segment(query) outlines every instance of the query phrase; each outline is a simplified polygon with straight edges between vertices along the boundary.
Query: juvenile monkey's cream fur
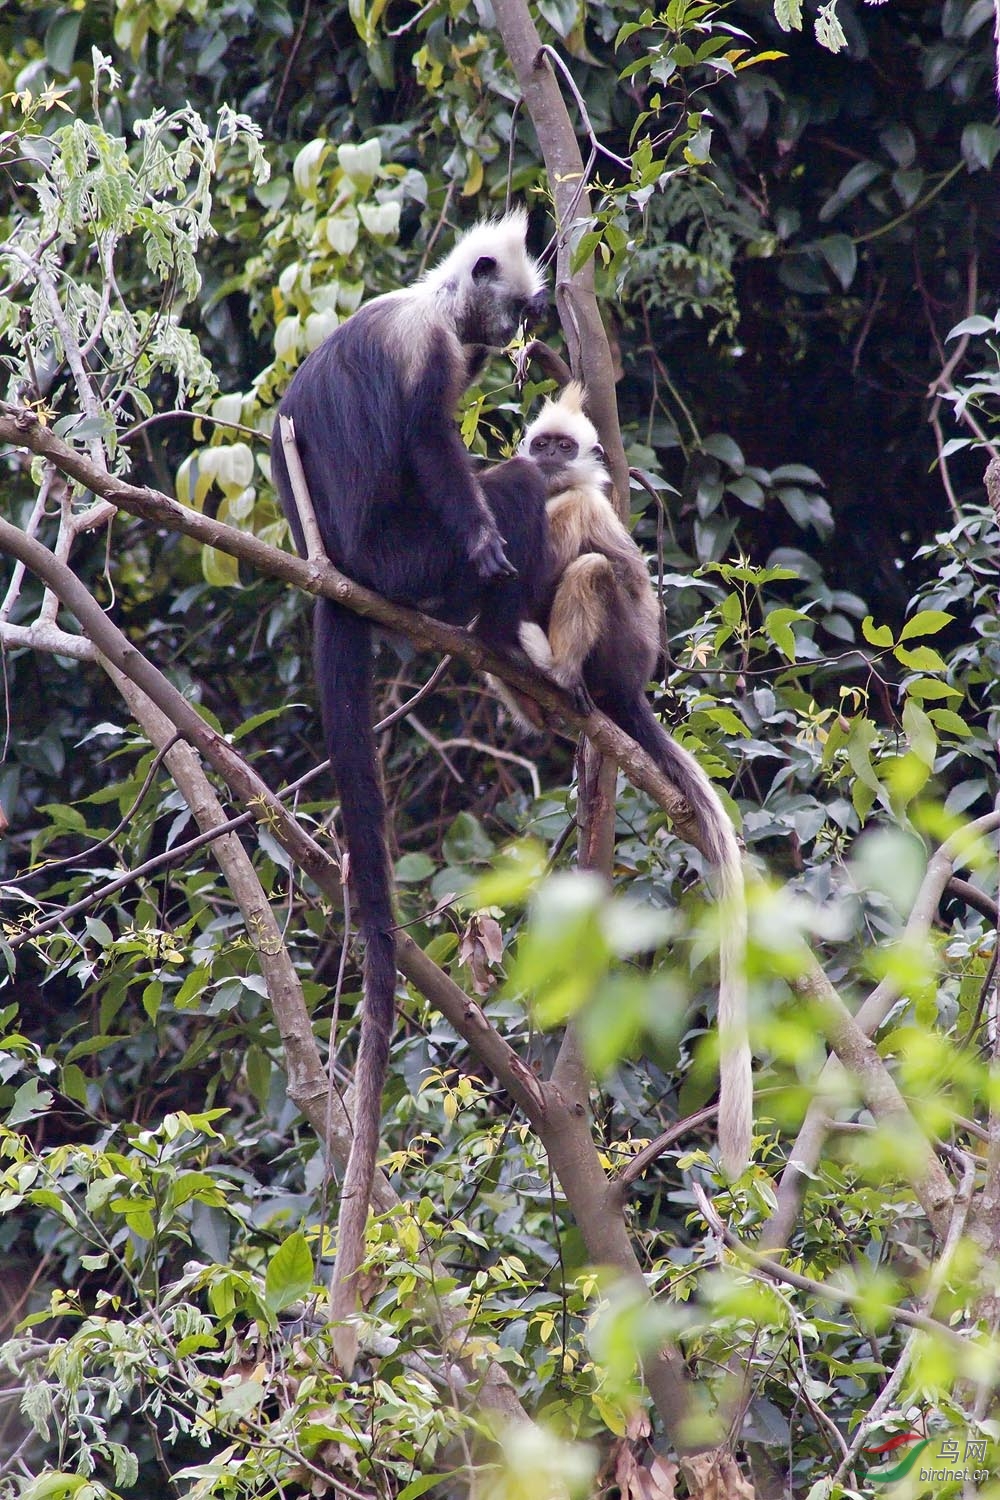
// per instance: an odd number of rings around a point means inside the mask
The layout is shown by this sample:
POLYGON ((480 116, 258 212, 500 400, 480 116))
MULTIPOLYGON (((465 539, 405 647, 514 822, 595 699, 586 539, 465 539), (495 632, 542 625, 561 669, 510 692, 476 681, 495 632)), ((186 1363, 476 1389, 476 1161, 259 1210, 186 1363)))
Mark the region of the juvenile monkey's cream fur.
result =
POLYGON ((695 760, 670 737, 656 719, 644 694, 659 652, 660 609, 642 553, 610 502, 610 482, 596 430, 583 410, 584 392, 571 382, 556 401, 549 400, 527 430, 519 451, 542 468, 548 488, 547 514, 556 575, 547 620, 522 624, 520 642, 532 661, 570 691, 585 689, 599 708, 636 739, 682 793, 699 825, 704 851, 717 876, 719 902, 722 907, 718 1017, 720 1048, 719 1142, 723 1165, 730 1177, 740 1175, 748 1161, 752 1137, 752 1061, 748 1037, 745 973, 746 911, 741 852, 733 827, 712 783, 695 760))

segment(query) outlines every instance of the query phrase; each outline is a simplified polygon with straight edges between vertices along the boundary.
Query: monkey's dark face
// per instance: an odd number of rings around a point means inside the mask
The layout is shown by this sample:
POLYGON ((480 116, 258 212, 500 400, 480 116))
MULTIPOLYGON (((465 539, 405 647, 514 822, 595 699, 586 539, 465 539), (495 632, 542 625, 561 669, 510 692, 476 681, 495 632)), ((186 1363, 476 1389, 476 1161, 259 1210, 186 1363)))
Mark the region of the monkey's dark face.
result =
POLYGON ((568 434, 556 431, 547 431, 535 435, 531 440, 529 448, 529 456, 538 465, 547 481, 561 476, 577 458, 580 452, 578 441, 568 434))
POLYGON ((480 256, 472 270, 472 291, 460 315, 457 330, 460 341, 465 345, 502 347, 508 343, 522 324, 532 328, 543 318, 549 305, 546 291, 528 292, 523 288, 511 284, 497 260, 490 256, 480 256))

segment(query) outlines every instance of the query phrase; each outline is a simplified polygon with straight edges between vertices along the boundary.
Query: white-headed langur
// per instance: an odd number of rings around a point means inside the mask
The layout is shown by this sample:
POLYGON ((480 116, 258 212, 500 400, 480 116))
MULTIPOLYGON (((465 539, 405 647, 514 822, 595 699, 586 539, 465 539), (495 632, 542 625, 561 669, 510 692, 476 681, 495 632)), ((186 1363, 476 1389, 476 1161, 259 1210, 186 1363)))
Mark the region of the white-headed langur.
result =
POLYGON ((549 400, 527 429, 519 449, 544 475, 548 492, 547 515, 557 580, 548 610, 521 627, 521 643, 535 664, 569 690, 586 689, 596 706, 628 733, 648 754, 683 795, 696 819, 706 857, 716 872, 719 899, 722 906, 718 1018, 720 1055, 719 1140, 722 1163, 729 1176, 739 1176, 748 1161, 752 1136, 752 1070, 748 1034, 745 972, 746 912, 741 856, 734 829, 713 785, 693 757, 668 735, 656 718, 644 694, 660 651, 660 611, 643 554, 618 516, 610 497, 610 480, 596 429, 583 410, 584 392, 574 381, 565 387, 557 400, 549 400))
MULTIPOLYGON (((491 351, 508 343, 521 324, 536 322, 547 305, 543 274, 526 247, 526 214, 516 211, 494 221, 481 221, 458 239, 452 251, 416 283, 367 301, 302 362, 280 404, 279 415, 291 418, 322 541, 330 559, 342 572, 393 602, 416 606, 444 620, 465 625, 478 613, 477 632, 489 646, 518 650, 518 622, 537 613, 548 574, 544 479, 535 465, 519 457, 484 472, 475 472, 455 422, 456 403, 491 351)), ((326 740, 335 773, 365 949, 363 1010, 356 1073, 354 1136, 343 1185, 331 1295, 335 1350, 345 1370, 353 1363, 358 1341, 349 1320, 357 1305, 356 1273, 363 1259, 365 1227, 380 1137, 381 1103, 393 1022, 396 975, 390 865, 386 841, 385 806, 372 730, 372 628, 367 621, 323 597, 314 611, 314 661, 326 740)), ((274 477, 297 544, 303 550, 302 531, 280 443, 271 448, 274 477)))

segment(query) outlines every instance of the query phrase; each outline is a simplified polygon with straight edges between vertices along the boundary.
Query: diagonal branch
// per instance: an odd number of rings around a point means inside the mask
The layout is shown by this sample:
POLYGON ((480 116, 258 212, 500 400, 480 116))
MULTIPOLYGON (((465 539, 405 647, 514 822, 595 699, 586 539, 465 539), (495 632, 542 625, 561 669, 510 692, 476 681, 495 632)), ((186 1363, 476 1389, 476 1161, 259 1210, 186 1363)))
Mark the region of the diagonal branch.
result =
POLYGON ((683 797, 635 742, 604 715, 595 711, 585 718, 575 713, 568 697, 545 676, 489 649, 465 630, 444 624, 415 610, 394 605, 346 577, 326 561, 304 560, 181 504, 156 489, 133 485, 101 470, 39 423, 33 412, 0 403, 0 441, 20 445, 46 457, 67 476, 131 514, 191 537, 245 562, 258 571, 337 602, 412 640, 418 647, 456 656, 478 671, 493 674, 539 703, 550 717, 562 719, 572 730, 585 732, 592 743, 618 764, 635 786, 647 792, 670 817, 681 837, 701 849, 700 832, 683 797))
POLYGON ((620 511, 627 518, 629 489, 628 469, 621 438, 615 394, 614 360, 594 290, 594 272, 591 260, 574 272, 571 265, 575 226, 590 218, 590 200, 586 185, 586 171, 578 140, 557 80, 525 0, 493 0, 496 23, 535 130, 555 204, 559 236, 556 272, 557 301, 574 374, 581 378, 588 392, 588 407, 606 453, 620 511))

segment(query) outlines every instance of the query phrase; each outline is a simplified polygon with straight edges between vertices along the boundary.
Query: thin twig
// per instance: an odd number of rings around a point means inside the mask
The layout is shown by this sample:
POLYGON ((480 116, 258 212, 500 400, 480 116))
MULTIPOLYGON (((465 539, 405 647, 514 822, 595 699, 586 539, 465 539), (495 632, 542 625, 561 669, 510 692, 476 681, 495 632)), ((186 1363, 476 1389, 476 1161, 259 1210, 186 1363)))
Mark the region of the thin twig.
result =
MULTIPOLYGON (((94 890, 87 896, 65 907, 18 933, 7 935, 8 946, 15 949, 57 927, 74 916, 98 906, 129 884, 157 873, 184 859, 218 839, 258 821, 256 811, 246 811, 184 843, 173 846, 94 890)), ((374 726, 374 733, 381 733, 404 716, 430 693, 448 665, 450 658, 446 657, 438 665, 431 677, 409 700, 374 726)), ((275 794, 279 800, 284 801, 294 797, 308 784, 330 769, 330 759, 324 759, 292 783, 275 794)), ((17 885, 9 884, 0 889, 8 891, 21 890, 17 885)), ((80 854, 71 862, 78 862, 86 855, 80 854)), ((71 863, 69 859, 59 863, 71 863)))
POLYGON ((204 422, 219 427, 223 427, 238 432, 268 445, 272 442, 271 437, 258 429, 245 424, 212 416, 211 414, 184 409, 173 409, 168 411, 158 412, 140 422, 121 435, 119 442, 124 446, 133 441, 136 436, 156 424, 173 419, 185 419, 192 422, 204 422))
POLYGON ((622 1170, 615 1181, 616 1193, 624 1200, 631 1185, 666 1151, 684 1136, 712 1120, 718 1113, 718 1103, 702 1108, 670 1126, 634 1156, 622 1170))
POLYGON ((583 98, 567 65, 555 48, 549 44, 542 44, 539 55, 545 57, 563 76, 572 94, 582 121, 593 149, 601 154, 625 171, 631 180, 633 169, 631 163, 617 155, 602 144, 597 135, 583 98))
MULTIPOLYGON (((868 1297, 843 1287, 825 1284, 792 1271, 779 1262, 757 1252, 737 1238, 720 1217, 700 1184, 695 1182, 692 1186, 692 1191, 706 1222, 747 1267, 829 1302, 840 1303, 857 1310, 864 1315, 870 1306, 868 1297)), ((929 1316, 896 1306, 889 1314, 893 1321, 939 1338, 953 1349, 968 1355, 970 1348, 979 1346, 981 1341, 956 1332, 951 1327, 929 1316)))
MULTIPOLYGON (((923 1314, 929 1314, 943 1289, 964 1231, 972 1201, 976 1177, 976 1161, 971 1157, 963 1156, 963 1176, 955 1197, 952 1221, 946 1241, 929 1277, 926 1291, 921 1299, 923 1314)), ((834 1485, 842 1481, 864 1447, 871 1432, 894 1402, 912 1362, 919 1330, 914 1329, 907 1341, 886 1384, 862 1421, 833 1479, 834 1485)))
POLYGON ((279 419, 281 441, 289 477, 309 561, 327 561, 327 552, 321 536, 313 503, 304 472, 295 437, 294 422, 283 414, 279 419))

